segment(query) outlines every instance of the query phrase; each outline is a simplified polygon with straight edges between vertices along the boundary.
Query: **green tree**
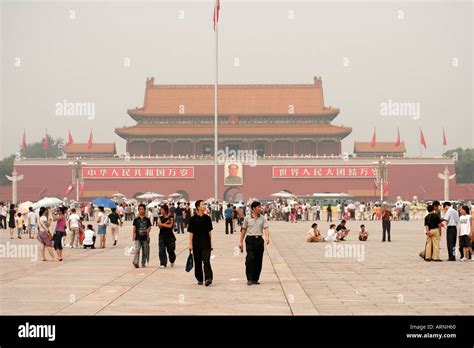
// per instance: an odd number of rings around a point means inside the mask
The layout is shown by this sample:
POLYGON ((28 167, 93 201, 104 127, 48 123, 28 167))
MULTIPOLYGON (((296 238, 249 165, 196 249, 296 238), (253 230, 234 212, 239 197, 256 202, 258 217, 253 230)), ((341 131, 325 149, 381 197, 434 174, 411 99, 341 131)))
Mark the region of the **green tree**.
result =
POLYGON ((64 152, 64 139, 60 138, 55 139, 48 135, 48 150, 43 149, 44 139, 40 141, 33 143, 28 144, 27 150, 20 150, 22 157, 31 158, 45 158, 46 156, 49 158, 56 158, 62 156, 64 152))
POLYGON ((9 185, 10 181, 7 179, 5 175, 7 175, 11 176, 13 169, 13 164, 15 157, 15 155, 10 155, 12 156, 7 157, 0 161, 0 185, 9 185))
POLYGON ((456 181, 458 183, 474 183, 474 149, 468 149, 458 148, 456 149, 449 150, 444 153, 444 156, 453 158, 455 159, 456 181))

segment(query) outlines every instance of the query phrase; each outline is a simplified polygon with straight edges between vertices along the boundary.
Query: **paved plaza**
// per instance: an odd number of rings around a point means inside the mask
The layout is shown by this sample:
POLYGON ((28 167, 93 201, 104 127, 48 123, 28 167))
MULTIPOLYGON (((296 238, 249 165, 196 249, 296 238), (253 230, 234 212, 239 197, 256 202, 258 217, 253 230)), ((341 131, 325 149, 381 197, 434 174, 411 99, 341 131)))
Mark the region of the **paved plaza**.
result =
MULTIPOLYGON (((158 227, 152 229, 150 262, 147 268, 135 269, 131 264, 132 256, 126 255, 125 249, 131 245, 131 225, 128 221, 121 230, 119 244, 113 248, 110 233, 105 250, 64 249, 64 262, 42 262, 38 251, 38 259, 14 257, 13 251, 19 245, 40 245, 36 240, 22 239, 9 239, 5 230, 0 231, 4 252, 0 260, 0 314, 89 315, 337 315, 453 315, 474 313, 472 273, 474 262, 447 262, 446 238, 443 232, 441 247, 441 257, 444 262, 426 262, 417 255, 424 245, 423 225, 421 221, 392 221, 392 242, 381 243, 381 221, 364 221, 371 236, 367 242, 359 242, 356 236, 360 221, 350 221, 347 226, 352 230, 346 242, 332 243, 306 243, 305 238, 311 222, 286 223, 282 222, 270 222, 271 242, 264 255, 261 285, 247 286, 244 267, 245 253, 241 255, 238 249, 239 234, 225 235, 223 222, 214 225, 214 249, 212 259, 214 282, 210 287, 196 285, 193 272, 186 273, 184 267, 187 256, 187 234, 177 234, 177 259, 175 268, 159 269, 157 241, 158 227)), ((328 223, 319 221, 321 232, 326 235, 328 223)))

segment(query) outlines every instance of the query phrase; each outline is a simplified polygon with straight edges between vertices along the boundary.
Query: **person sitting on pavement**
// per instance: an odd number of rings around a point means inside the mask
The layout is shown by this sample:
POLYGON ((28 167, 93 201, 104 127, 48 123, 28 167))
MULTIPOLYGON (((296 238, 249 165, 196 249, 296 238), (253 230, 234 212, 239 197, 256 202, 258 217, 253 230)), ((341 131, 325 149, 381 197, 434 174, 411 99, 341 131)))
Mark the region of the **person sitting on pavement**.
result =
POLYGON ((359 240, 362 241, 367 241, 369 233, 368 232, 365 228, 365 226, 366 225, 362 224, 360 226, 359 236, 359 240))
POLYGON ((308 232, 307 239, 306 241, 309 242, 323 242, 324 240, 320 233, 320 231, 321 230, 317 229, 317 224, 315 223, 314 222, 308 232))
POLYGON ((340 224, 336 227, 336 231, 338 235, 338 239, 342 241, 346 240, 344 239, 348 234, 350 231, 350 230, 346 228, 346 220, 342 220, 340 224))
POLYGON ((335 228, 336 226, 335 224, 331 224, 326 236, 324 239, 324 241, 329 242, 335 242, 339 241, 339 238, 335 228))

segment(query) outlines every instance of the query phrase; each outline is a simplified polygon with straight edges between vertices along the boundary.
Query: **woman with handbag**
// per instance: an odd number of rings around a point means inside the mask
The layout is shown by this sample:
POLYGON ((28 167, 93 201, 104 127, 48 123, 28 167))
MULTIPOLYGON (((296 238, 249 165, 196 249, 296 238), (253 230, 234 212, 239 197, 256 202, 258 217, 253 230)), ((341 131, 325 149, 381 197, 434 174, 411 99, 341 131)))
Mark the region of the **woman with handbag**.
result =
POLYGON ((48 220, 48 208, 41 207, 39 212, 40 220, 39 218, 38 231, 39 231, 37 237, 38 241, 40 242, 42 246, 41 250, 42 260, 47 261, 45 253, 45 249, 47 248, 49 253, 55 262, 59 259, 54 255, 52 235, 49 230, 50 224, 48 220))

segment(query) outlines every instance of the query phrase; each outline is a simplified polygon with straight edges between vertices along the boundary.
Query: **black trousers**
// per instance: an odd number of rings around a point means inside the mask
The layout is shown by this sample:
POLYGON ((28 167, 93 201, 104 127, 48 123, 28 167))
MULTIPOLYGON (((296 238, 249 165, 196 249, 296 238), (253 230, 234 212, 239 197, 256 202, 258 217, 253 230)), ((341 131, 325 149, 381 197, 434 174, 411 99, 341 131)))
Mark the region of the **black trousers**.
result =
POLYGON ((160 265, 165 266, 167 265, 167 252, 169 256, 170 263, 174 263, 176 259, 175 248, 175 242, 174 238, 159 236, 158 245, 159 253, 160 265))
POLYGON ((447 226, 447 235, 446 233, 447 239, 447 243, 448 259, 452 261, 456 261, 455 255, 455 251, 457 235, 457 227, 455 226, 447 226))
POLYGON ((230 233, 233 234, 233 227, 232 218, 226 218, 225 225, 225 233, 228 234, 229 232, 228 227, 230 224, 230 233))
POLYGON ((202 282, 205 280, 213 280, 213 274, 210 262, 211 249, 205 248, 197 248, 193 245, 193 252, 194 264, 195 276, 198 282, 202 282), (204 274, 202 273, 204 268, 204 274))
POLYGON ((0 224, 1 224, 3 229, 7 229, 6 216, 0 215, 0 224))
POLYGON ((264 241, 261 236, 257 238, 251 236, 247 236, 245 240, 246 248, 247 252, 245 264, 246 266, 246 275, 248 281, 258 281, 261 273, 262 267, 264 248, 264 241))
POLYGON ((327 222, 332 222, 332 212, 328 212, 327 217, 327 222))
POLYGON ((381 240, 385 241, 386 239, 386 235, 387 235, 389 242, 391 239, 390 234, 391 224, 390 220, 382 220, 383 235, 383 239, 381 240))

